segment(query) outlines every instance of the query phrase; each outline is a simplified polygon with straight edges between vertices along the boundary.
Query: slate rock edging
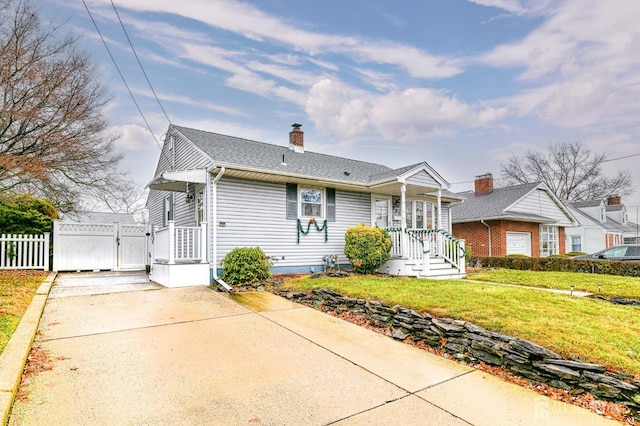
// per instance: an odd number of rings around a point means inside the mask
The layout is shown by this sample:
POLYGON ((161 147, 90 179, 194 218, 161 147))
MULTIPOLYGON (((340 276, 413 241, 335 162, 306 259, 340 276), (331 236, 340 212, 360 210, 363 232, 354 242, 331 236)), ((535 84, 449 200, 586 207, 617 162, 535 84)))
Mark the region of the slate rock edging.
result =
POLYGON ((589 392, 596 398, 621 404, 629 408, 634 418, 640 419, 640 381, 630 375, 607 370, 606 366, 563 359, 560 355, 544 347, 526 340, 489 331, 472 323, 448 318, 435 318, 427 313, 420 313, 402 306, 388 306, 378 301, 346 297, 330 289, 320 289, 307 292, 293 292, 277 288, 274 293, 303 304, 318 307, 325 311, 331 311, 339 314, 346 312, 356 315, 364 315, 371 324, 377 327, 390 328, 392 337, 399 340, 411 339, 445 351, 455 358, 467 362, 477 364, 481 361, 491 366, 504 366, 512 373, 537 383, 544 383, 550 386, 568 391, 574 395, 589 392))

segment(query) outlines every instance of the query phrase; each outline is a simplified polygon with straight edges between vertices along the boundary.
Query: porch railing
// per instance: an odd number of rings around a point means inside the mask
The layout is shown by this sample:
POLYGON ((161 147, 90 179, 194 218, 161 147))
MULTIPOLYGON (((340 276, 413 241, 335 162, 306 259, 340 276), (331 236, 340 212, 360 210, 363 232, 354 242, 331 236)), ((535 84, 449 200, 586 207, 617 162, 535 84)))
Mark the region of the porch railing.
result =
POLYGON ((36 270, 41 269, 46 271, 49 270, 49 257, 50 233, 46 233, 39 235, 0 235, 0 269, 32 269, 36 270))
POLYGON ((402 230, 399 228, 389 228, 388 231, 392 239, 392 255, 398 257, 405 257, 415 261, 428 269, 428 259, 431 257, 438 257, 442 258, 460 271, 464 271, 465 265, 465 260, 464 241, 456 238, 444 230, 420 229, 407 229, 403 232, 406 234, 406 247, 403 248, 402 230))
POLYGON ((206 223, 202 223, 200 227, 187 227, 175 226, 174 221, 169 221, 168 226, 155 230, 153 243, 154 251, 154 261, 158 263, 165 263, 169 264, 182 263, 206 263, 206 223))

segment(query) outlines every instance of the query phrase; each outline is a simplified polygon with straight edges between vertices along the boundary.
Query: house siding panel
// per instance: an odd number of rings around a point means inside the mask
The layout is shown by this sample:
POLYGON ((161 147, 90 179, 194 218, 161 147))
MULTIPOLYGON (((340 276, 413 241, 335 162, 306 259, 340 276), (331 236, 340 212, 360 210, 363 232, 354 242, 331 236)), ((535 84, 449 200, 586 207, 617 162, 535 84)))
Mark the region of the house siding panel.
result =
POLYGON ((406 179, 406 183, 408 184, 427 187, 428 188, 439 188, 441 185, 431 176, 425 171, 422 171, 406 179))
POLYGON ((529 194, 508 210, 514 212, 531 213, 550 218, 555 220, 558 225, 564 226, 571 225, 571 223, 566 214, 553 200, 545 190, 537 189, 529 194))
MULTIPOLYGON (((344 234, 348 228, 362 222, 369 224, 371 215, 371 198, 369 194, 336 191, 336 222, 328 222, 328 241, 324 242, 324 232, 318 232, 312 224, 308 235, 301 234, 299 245, 297 241, 297 220, 286 220, 286 185, 245 180, 223 177, 218 184, 218 200, 225 200, 218 208, 218 224, 213 224, 218 234, 218 250, 216 263, 219 267, 221 261, 227 253, 235 247, 258 246, 268 255, 277 258, 274 267, 317 266, 323 265, 322 257, 326 255, 339 254, 342 262, 346 262, 343 252, 344 248, 344 234)), ((303 220, 302 225, 305 231, 309 221, 303 220)), ((319 220, 318 226, 323 226, 319 220)))

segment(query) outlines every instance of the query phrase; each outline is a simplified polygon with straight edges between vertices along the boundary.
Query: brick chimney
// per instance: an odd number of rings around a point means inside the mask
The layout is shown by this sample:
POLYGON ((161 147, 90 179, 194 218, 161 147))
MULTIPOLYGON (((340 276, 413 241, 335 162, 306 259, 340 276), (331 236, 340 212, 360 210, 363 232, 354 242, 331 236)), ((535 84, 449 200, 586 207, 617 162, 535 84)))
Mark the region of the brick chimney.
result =
POLYGON ((294 123, 292 124, 293 130, 289 134, 289 148, 295 152, 300 153, 304 153, 304 131, 300 130, 301 124, 294 123))
POLYGON ((491 173, 485 173, 487 174, 476 176, 475 179, 475 194, 476 196, 480 195, 484 195, 493 192, 493 177, 491 173))
POLYGON ((609 205, 620 205, 621 203, 621 197, 618 195, 611 195, 607 197, 606 204, 609 205))

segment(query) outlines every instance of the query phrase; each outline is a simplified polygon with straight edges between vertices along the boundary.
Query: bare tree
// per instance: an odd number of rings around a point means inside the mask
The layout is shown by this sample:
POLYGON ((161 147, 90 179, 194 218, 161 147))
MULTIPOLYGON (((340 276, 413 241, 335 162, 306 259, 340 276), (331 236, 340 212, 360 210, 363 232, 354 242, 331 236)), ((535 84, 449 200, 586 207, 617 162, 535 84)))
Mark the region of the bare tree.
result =
POLYGON ((578 142, 564 143, 550 144, 545 153, 529 151, 523 156, 512 156, 501 168, 502 176, 508 184, 539 182, 545 183, 554 194, 560 198, 575 201, 602 199, 610 195, 617 195, 624 196, 633 193, 631 174, 630 170, 620 170, 615 177, 604 176, 602 172, 602 165, 607 159, 606 154, 593 153, 578 142))
POLYGON ((50 200, 63 212, 72 211, 79 205, 87 190, 95 192, 112 186, 111 179, 121 158, 113 152, 114 135, 107 134, 107 122, 101 111, 108 100, 105 87, 101 83, 96 69, 87 53, 76 48, 76 37, 62 33, 62 27, 42 20, 32 4, 27 0, 0 0, 0 190, 28 192, 50 200))

